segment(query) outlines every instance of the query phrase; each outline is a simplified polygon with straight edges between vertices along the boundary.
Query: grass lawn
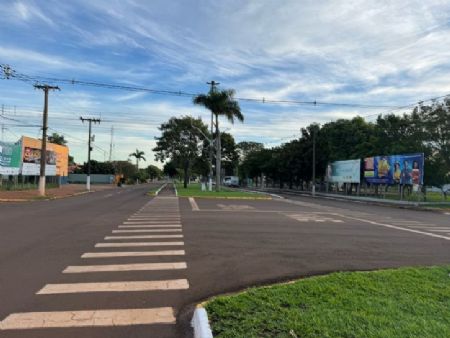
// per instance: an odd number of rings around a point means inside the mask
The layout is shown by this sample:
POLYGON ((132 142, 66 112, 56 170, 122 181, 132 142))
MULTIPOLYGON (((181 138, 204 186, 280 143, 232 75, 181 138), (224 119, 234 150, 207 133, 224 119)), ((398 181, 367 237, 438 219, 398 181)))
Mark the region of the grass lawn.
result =
POLYGON ((182 183, 177 183, 176 188, 179 196, 184 197, 205 197, 228 198, 253 198, 266 199, 270 198, 268 195, 238 191, 230 188, 222 187, 220 192, 212 191, 201 191, 201 186, 199 183, 195 183, 189 184, 187 188, 184 188, 182 183))
POLYGON ((240 294, 228 296, 220 296, 209 301, 206 306, 213 331, 215 337, 251 338, 272 337, 300 338, 309 337, 431 337, 450 337, 450 265, 445 267, 407 268, 369 272, 334 273, 326 276, 313 277, 286 284, 250 289, 240 294))

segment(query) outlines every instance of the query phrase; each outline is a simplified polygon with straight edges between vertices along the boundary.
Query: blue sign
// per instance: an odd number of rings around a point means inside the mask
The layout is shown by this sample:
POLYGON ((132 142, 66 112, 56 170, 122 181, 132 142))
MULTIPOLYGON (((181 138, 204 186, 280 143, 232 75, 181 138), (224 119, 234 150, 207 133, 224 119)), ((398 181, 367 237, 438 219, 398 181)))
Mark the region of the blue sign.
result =
POLYGON ((377 184, 386 184, 419 185, 423 185, 424 161, 424 156, 423 152, 418 154, 391 155, 389 156, 377 156, 364 159, 364 178, 368 183, 377 184))

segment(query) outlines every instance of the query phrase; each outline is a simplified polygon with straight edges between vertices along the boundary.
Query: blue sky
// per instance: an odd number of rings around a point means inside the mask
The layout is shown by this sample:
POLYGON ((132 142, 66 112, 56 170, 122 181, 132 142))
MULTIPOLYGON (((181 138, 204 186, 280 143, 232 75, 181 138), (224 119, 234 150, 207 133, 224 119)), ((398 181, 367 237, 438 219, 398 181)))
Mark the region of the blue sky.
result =
MULTIPOLYGON (((235 88, 238 97, 352 103, 389 106, 399 106, 450 93, 448 74, 450 64, 450 2, 437 0, 419 1, 204 1, 83 0, 73 1, 2 1, 2 17, 0 21, 0 64, 8 64, 18 72, 25 74, 130 85, 162 90, 172 90, 199 93, 208 91, 207 81, 214 80, 220 82, 222 88, 235 88)), ((157 127, 172 116, 186 115, 201 116, 207 123, 209 114, 204 109, 192 105, 190 98, 80 86, 61 85, 61 91, 50 93, 50 132, 56 131, 65 134, 77 162, 86 161, 87 126, 78 121, 79 116, 101 117, 105 121, 93 128, 96 136, 93 158, 100 160, 108 159, 111 127, 115 127, 113 159, 125 159, 137 148, 146 151, 147 159, 141 166, 154 162, 151 150, 159 133, 157 127)), ((265 143, 269 148, 298 136, 300 128, 312 122, 325 123, 341 117, 370 116, 390 110, 332 106, 279 105, 240 102, 246 123, 231 125, 223 121, 222 126, 234 135, 237 141, 249 140, 265 143)), ((39 126, 22 128, 21 124, 40 125, 43 102, 43 92, 34 90, 31 84, 12 80, 0 80, 0 104, 4 105, 4 115, 20 122, 2 120, 8 128, 3 134, 5 141, 16 141, 20 135, 40 136, 39 126)))

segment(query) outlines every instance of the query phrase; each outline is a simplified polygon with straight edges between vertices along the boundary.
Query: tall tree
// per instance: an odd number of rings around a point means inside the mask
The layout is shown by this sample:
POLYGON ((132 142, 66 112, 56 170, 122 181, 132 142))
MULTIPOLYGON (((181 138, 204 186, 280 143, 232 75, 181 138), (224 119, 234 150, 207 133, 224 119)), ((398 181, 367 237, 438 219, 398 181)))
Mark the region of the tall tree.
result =
POLYGON ((153 165, 149 165, 146 169, 146 170, 148 174, 150 179, 160 178, 162 175, 162 171, 157 166, 153 165))
POLYGON ((219 125, 219 116, 223 116, 233 124, 235 118, 243 123, 244 117, 241 111, 238 103, 234 98, 234 90, 222 90, 218 91, 213 86, 211 90, 208 94, 200 94, 193 98, 193 104, 202 105, 213 113, 215 117, 215 128, 216 150, 216 191, 220 191, 221 177, 221 141, 219 125))
POLYGON ((144 157, 145 153, 144 151, 139 151, 137 148, 136 151, 133 153, 132 153, 128 155, 136 158, 136 169, 139 169, 138 164, 139 166, 139 161, 142 160, 146 161, 146 158, 144 157))
POLYGON ((64 136, 57 133, 51 133, 53 134, 47 137, 48 141, 48 142, 64 146, 67 144, 67 140, 65 140, 64 136))
POLYGON ((184 173, 184 187, 187 188, 190 170, 193 163, 202 155, 204 135, 208 135, 208 128, 199 117, 196 119, 190 116, 184 116, 179 118, 173 117, 167 122, 162 124, 159 128, 162 134, 160 137, 156 137, 157 142, 156 146, 153 150, 155 153, 155 160, 163 162, 168 159, 182 166, 184 173))

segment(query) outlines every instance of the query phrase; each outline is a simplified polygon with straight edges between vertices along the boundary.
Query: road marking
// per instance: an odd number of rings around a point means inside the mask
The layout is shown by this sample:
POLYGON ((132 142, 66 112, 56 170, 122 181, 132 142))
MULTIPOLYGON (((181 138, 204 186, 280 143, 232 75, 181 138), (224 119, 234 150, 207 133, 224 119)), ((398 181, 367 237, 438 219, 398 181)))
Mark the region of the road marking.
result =
POLYGON ((94 246, 97 247, 141 247, 162 246, 183 246, 185 242, 130 242, 128 243, 98 243, 94 246))
POLYGON ((172 307, 163 307, 161 308, 139 309, 101 310, 72 311, 38 312, 18 313, 12 314, 5 318, 0 324, 0 330, 26 329, 49 328, 84 327, 101 326, 123 326, 153 324, 175 324, 176 320, 172 307))
POLYGON ((104 265, 80 266, 68 266, 62 273, 77 273, 100 272, 106 272, 129 271, 135 271, 158 270, 167 270, 186 269, 187 267, 185 262, 177 262, 173 263, 146 263, 126 264, 104 265))
POLYGON ((103 239, 106 240, 110 240, 129 239, 152 239, 179 238, 183 238, 183 235, 138 235, 134 236, 107 236, 103 239))
POLYGON ((183 230, 179 229, 143 229, 139 230, 113 230, 112 233, 146 233, 163 232, 180 232, 183 230))
POLYGON ((180 218, 170 218, 166 217, 168 218, 134 218, 128 219, 125 221, 123 222, 177 222, 181 221, 180 218))
POLYGON ((56 294, 77 293, 100 292, 125 292, 167 290, 179 290, 188 289, 189 285, 187 279, 179 279, 177 280, 145 281, 108 282, 82 283, 54 284, 48 284, 36 293, 39 294, 56 294))
POLYGON ((446 240, 450 240, 450 237, 448 237, 428 232, 421 231, 414 229, 409 228, 405 228, 389 224, 381 223, 369 220, 354 217, 348 216, 341 214, 335 214, 338 216, 345 218, 359 221, 375 225, 377 225, 389 228, 415 233, 423 235, 442 239, 446 240))
POLYGON ((189 201, 192 209, 192 211, 198 211, 200 210, 198 206, 198 205, 193 197, 189 197, 189 201))
POLYGON ((182 224, 178 221, 126 221, 122 223, 126 225, 131 225, 148 224, 182 224))
POLYGON ((119 225, 118 228, 163 228, 171 227, 174 228, 181 228, 181 223, 180 225, 176 224, 166 224, 162 225, 150 224, 143 224, 141 225, 119 225))
POLYGON ((100 258, 121 257, 132 257, 155 256, 162 256, 181 255, 185 255, 185 250, 165 250, 163 251, 149 251, 127 252, 108 252, 88 253, 84 253, 80 258, 100 258))

